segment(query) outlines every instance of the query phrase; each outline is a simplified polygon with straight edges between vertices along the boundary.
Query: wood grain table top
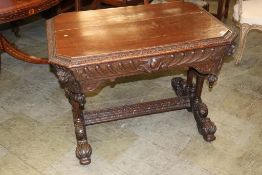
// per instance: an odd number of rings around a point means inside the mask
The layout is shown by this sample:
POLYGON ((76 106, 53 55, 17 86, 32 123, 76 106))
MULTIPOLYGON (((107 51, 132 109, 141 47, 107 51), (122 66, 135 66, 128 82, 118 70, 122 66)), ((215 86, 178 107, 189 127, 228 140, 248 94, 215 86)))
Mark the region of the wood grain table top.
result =
POLYGON ((181 51, 190 50, 229 44, 236 35, 231 30, 218 20, 207 12, 190 3, 175 2, 162 4, 146 5, 99 10, 80 12, 74 12, 59 15, 47 22, 49 47, 49 58, 51 63, 58 64, 67 67, 73 67, 127 59, 131 59, 172 53, 181 51))
POLYGON ((26 17, 36 14, 52 7, 58 4, 61 0, 0 0, 0 24, 3 23, 9 22, 25 18, 26 17))

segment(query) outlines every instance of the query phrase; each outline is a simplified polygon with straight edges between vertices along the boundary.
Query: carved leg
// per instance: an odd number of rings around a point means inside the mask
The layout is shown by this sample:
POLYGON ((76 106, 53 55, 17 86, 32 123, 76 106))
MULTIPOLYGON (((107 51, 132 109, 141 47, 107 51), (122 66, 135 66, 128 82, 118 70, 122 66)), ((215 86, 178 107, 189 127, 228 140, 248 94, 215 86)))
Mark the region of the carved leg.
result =
POLYGON ((206 105, 202 102, 201 97, 202 89, 205 77, 205 75, 201 75, 201 74, 195 71, 196 79, 196 87, 194 97, 192 103, 192 108, 195 119, 197 123, 198 131, 199 129, 200 134, 202 134, 205 140, 210 142, 211 141, 215 140, 216 136, 215 138, 214 134, 216 131, 216 127, 214 123, 209 119, 211 118, 207 118, 208 113, 208 109, 206 105))
POLYGON ((235 56, 235 64, 239 64, 241 61, 245 46, 246 40, 247 35, 250 29, 250 25, 246 24, 241 24, 240 27, 240 36, 239 47, 237 52, 235 56))
POLYGON ((80 164, 85 165, 90 164, 91 162, 91 158, 90 158, 92 151, 91 147, 88 143, 86 134, 86 130, 84 121, 83 112, 85 102, 85 98, 84 94, 73 93, 65 89, 66 95, 68 97, 69 101, 72 106, 73 117, 75 130, 76 138, 77 142, 76 153, 77 158, 80 160, 80 164))
POLYGON ((206 75, 203 75, 199 73, 193 69, 189 68, 187 76, 187 81, 186 81, 181 78, 174 78, 171 83, 173 88, 178 96, 189 96, 190 98, 191 104, 191 108, 187 109, 193 112, 197 125, 199 132, 203 137, 206 141, 211 141, 215 140, 215 138, 214 134, 216 131, 216 127, 214 123, 208 118, 207 117, 208 113, 208 109, 206 105, 202 102, 201 97, 202 89, 205 78, 206 75), (194 86, 193 82, 193 78, 195 74, 196 78, 196 83, 194 86))
POLYGON ((72 106, 73 118, 75 129, 76 138, 77 142, 76 153, 77 158, 80 160, 80 164, 85 165, 92 163, 90 157, 92 152, 91 146, 88 144, 85 125, 83 112, 85 103, 85 96, 82 92, 81 94, 81 89, 79 84, 74 77, 70 70, 66 69, 66 68, 55 65, 53 65, 55 72, 55 73, 58 78, 61 85, 65 90, 66 97, 67 97, 69 101, 72 106))

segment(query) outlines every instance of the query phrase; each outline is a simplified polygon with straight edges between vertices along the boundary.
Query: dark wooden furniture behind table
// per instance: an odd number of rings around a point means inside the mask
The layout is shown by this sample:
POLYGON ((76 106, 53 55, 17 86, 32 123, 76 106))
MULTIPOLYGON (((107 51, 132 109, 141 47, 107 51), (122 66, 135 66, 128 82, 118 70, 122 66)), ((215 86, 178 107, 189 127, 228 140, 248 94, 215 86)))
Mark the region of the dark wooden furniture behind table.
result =
POLYGON ((222 18, 227 18, 228 16, 229 7, 230 3, 230 0, 218 0, 218 5, 216 17, 220 20, 224 19, 222 18))
MULTIPOLYGON (((0 0, 0 24, 2 24, 12 22, 29 17, 30 16, 37 14, 43 11, 55 6, 59 4, 60 0, 0 0)), ((46 64, 48 63, 48 59, 43 59, 33 56, 27 54, 23 52, 18 49, 5 38, 0 31, 0 69, 1 67, 1 53, 5 52, 14 57, 23 61, 39 64, 46 64)))
MULTIPOLYGON (((101 8, 101 3, 115 7, 130 6, 132 6, 140 4, 149 4, 149 0, 74 0, 75 4, 74 2, 75 11, 88 10, 98 9, 101 8)), ((65 0, 65 2, 67 1, 71 1, 69 0, 65 0)))
POLYGON ((76 155, 80 160, 80 164, 89 164, 91 161, 90 157, 92 150, 87 140, 86 125, 95 124, 156 113, 182 109, 186 109, 193 113, 200 133, 206 141, 213 141, 215 137, 216 127, 207 116, 208 112, 207 106, 201 101, 201 93, 204 80, 207 79, 211 88, 217 79, 217 75, 222 65, 224 56, 233 52, 232 42, 235 38, 236 34, 207 12, 192 4, 178 2, 173 3, 146 5, 71 13, 59 15, 47 22, 49 57, 50 61, 72 107, 76 138, 77 142, 76 155), (84 111, 85 101, 85 93, 95 90, 104 84, 121 77, 163 71, 170 69, 180 69, 187 70, 187 80, 177 77, 170 82, 178 97, 118 107, 96 111, 84 111), (192 82, 195 77, 196 83, 192 82))

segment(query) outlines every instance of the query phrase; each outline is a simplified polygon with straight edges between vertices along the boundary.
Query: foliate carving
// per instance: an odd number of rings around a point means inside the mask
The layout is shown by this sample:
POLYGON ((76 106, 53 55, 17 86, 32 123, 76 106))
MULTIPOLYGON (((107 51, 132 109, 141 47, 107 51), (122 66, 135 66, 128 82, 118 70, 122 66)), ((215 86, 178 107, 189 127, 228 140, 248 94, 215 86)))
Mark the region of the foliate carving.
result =
POLYGON ((72 76, 69 70, 67 70, 61 67, 56 66, 56 74, 60 82, 60 83, 64 85, 70 81, 70 77, 72 76))
POLYGON ((183 78, 179 77, 175 77, 177 78, 173 78, 171 81, 171 84, 174 90, 177 95, 177 96, 181 97, 182 96, 188 96, 189 94, 189 88, 188 90, 186 82, 183 78))
POLYGON ((140 63, 136 64, 137 66, 137 70, 143 71, 144 72, 149 73, 153 72, 158 71, 161 69, 163 69, 168 68, 170 64, 171 64, 174 59, 175 55, 171 54, 171 55, 160 56, 151 58, 147 60, 141 60, 140 63))
POLYGON ((223 59, 227 46, 221 46, 219 47, 202 49, 184 52, 181 52, 170 54, 158 56, 141 58, 111 62, 104 63, 95 65, 88 65, 72 68, 72 70, 77 79, 83 87, 85 91, 92 91, 107 81, 114 81, 116 78, 126 76, 139 74, 144 73, 149 73, 178 67, 182 68, 186 68, 189 66, 193 67, 199 71, 203 73, 209 74, 210 73, 215 74, 219 71, 223 63, 223 59))
POLYGON ((199 128, 200 132, 203 136, 206 141, 210 142, 216 139, 215 135, 214 135, 216 131, 216 125, 209 119, 211 118, 202 118, 201 124, 202 122, 202 124, 197 127, 200 128, 200 130, 199 128))
POLYGON ((68 88, 65 88, 65 93, 67 98, 68 98, 70 103, 72 103, 72 101, 75 101, 79 103, 82 108, 84 108, 84 106, 86 102, 85 95, 81 93, 75 93, 71 92, 68 88))
MULTIPOLYGON (((82 110, 81 111, 77 111, 78 110, 76 109, 73 109, 74 121, 75 131, 77 141, 76 154, 76 155, 80 162, 80 164, 86 165, 90 163, 91 163, 91 159, 92 149, 87 140, 86 131, 83 115, 82 110)), ((71 105, 74 106, 74 104, 71 105)))

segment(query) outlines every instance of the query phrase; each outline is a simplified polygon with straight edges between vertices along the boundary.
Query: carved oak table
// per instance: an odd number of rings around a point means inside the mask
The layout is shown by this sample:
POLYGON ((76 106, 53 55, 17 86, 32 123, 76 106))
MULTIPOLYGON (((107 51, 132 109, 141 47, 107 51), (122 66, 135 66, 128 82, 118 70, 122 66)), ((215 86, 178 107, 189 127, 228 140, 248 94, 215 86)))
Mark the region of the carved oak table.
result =
MULTIPOLYGON (((61 1, 59 0, 0 0, 0 24, 2 24, 19 20, 39 13, 52 7, 56 5, 61 1)), ((1 53, 5 52, 17 59, 28 62, 38 64, 48 64, 48 60, 29 55, 23 52, 18 49, 5 38, 0 31, 0 70, 1 68, 1 53)))
POLYGON ((208 112, 207 106, 201 101, 201 93, 204 80, 207 78, 210 88, 217 79, 217 75, 222 65, 224 56, 232 52, 232 42, 235 38, 236 34, 207 12, 189 3, 176 2, 172 3, 99 10, 84 12, 77 12, 59 15, 47 22, 49 57, 50 61, 72 107, 76 138, 77 142, 76 155, 80 160, 80 164, 89 164, 91 161, 90 157, 92 150, 87 140, 86 125, 94 124, 173 110, 186 109, 193 113, 200 133, 206 141, 214 141, 216 127, 207 116, 208 112), (179 68, 187 71, 187 80, 176 78, 172 79, 171 84, 178 97, 154 101, 95 111, 84 111, 85 99, 85 93, 92 91, 108 81, 113 81, 120 77, 149 73, 179 68), (194 84, 193 78, 197 78, 194 84))

